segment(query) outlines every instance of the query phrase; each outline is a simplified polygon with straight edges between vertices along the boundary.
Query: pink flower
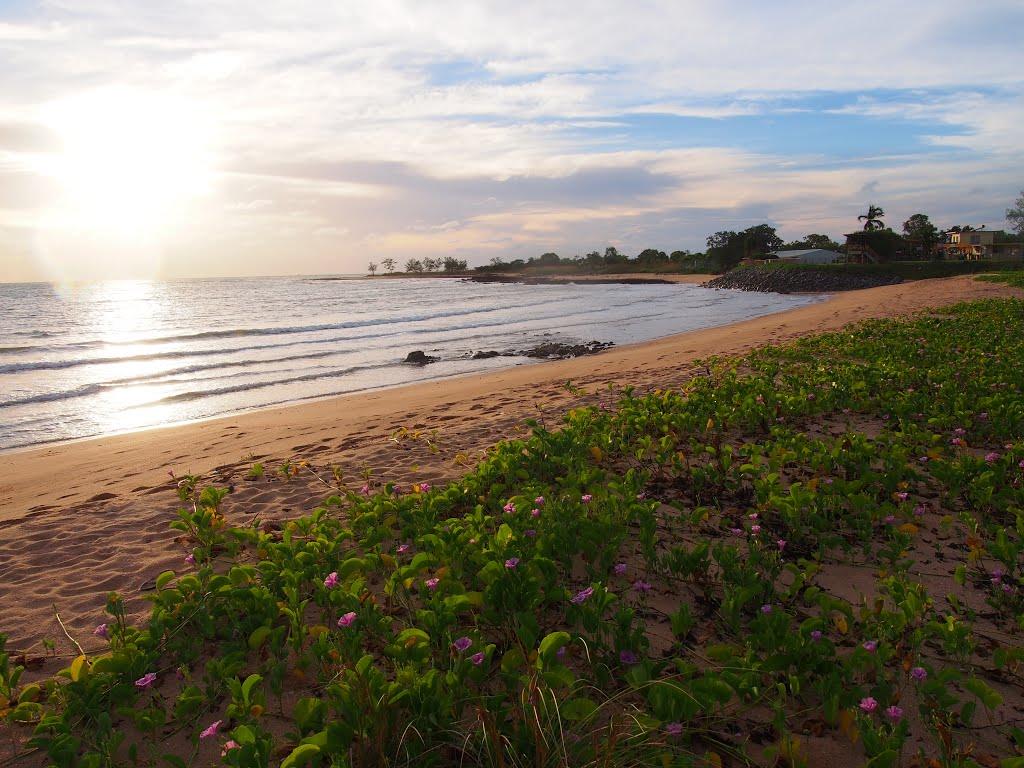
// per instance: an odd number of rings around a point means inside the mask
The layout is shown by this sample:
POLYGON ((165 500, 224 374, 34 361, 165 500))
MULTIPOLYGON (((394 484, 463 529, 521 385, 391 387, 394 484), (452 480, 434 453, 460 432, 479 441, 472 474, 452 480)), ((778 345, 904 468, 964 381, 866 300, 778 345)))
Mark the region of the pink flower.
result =
POLYGON ((780 551, 784 550, 787 544, 786 540, 782 539, 778 539, 776 543, 780 551))
POLYGON ((427 482, 424 482, 419 485, 421 493, 428 493, 431 489, 431 484, 427 482))
POLYGON ((895 494, 896 498, 900 501, 906 501, 909 495, 907 492, 902 492, 902 491, 895 494))
POLYGON ((626 573, 627 567, 625 563, 618 563, 613 567, 613 571, 615 575, 622 575, 626 573))
POLYGON ((733 535, 743 535, 744 531, 740 528, 731 528, 730 531, 733 535))
POLYGON ((755 535, 759 534, 761 530, 761 526, 757 524, 751 526, 751 533, 755 535))
POLYGON ((870 653, 874 653, 877 649, 878 645, 876 641, 870 640, 869 641, 865 641, 862 645, 863 648, 870 653))
POLYGON ((337 626, 340 628, 346 628, 350 627, 355 623, 357 616, 356 612, 350 611, 338 619, 337 626))
POLYGON ((530 538, 534 537, 537 535, 537 531, 534 529, 528 529, 524 531, 524 536, 530 538))
POLYGON ((962 436, 966 434, 966 429, 965 429, 961 427, 958 427, 953 430, 954 434, 958 436, 962 436))
POLYGON ((594 591, 593 587, 588 587, 576 593, 570 600, 573 604, 580 605, 593 595, 594 591))
POLYGON ((543 507, 545 503, 545 499, 543 496, 539 496, 535 498, 534 502, 537 507, 543 507))
POLYGON ((200 733, 200 739, 206 739, 215 736, 222 724, 222 720, 216 720, 200 733))
POLYGON ((428 589, 432 590, 436 589, 439 583, 439 579, 435 577, 425 580, 424 584, 428 589))
POLYGON ((652 588, 651 584, 641 579, 637 579, 632 585, 634 590, 641 593, 645 593, 649 592, 652 588))
MULTIPOLYGON (((1005 574, 1002 568, 996 566, 991 573, 991 583, 995 584, 999 584, 1005 574)), ((107 625, 101 625, 105 627, 107 625)))
POLYGON ((877 709, 878 704, 877 700, 872 697, 865 697, 859 702, 859 707, 864 713, 871 714, 877 709))
POLYGON ((102 623, 96 627, 93 631, 93 635, 100 638, 104 639, 108 639, 109 637, 108 625, 106 623, 102 623))
POLYGON ((468 637, 463 636, 459 638, 454 641, 453 645, 455 649, 461 653, 464 652, 470 648, 472 644, 472 640, 468 637))
POLYGON ((403 554, 410 549, 410 545, 406 543, 403 543, 396 548, 396 554, 403 554))
POLYGON ((677 722, 674 722, 666 724, 665 729, 666 733, 671 736, 676 737, 681 736, 683 732, 683 727, 681 723, 677 722))
POLYGON ((477 652, 470 657, 470 661, 476 666, 480 666, 484 662, 485 658, 485 654, 482 652, 477 652))
POLYGON ((511 514, 516 512, 516 508, 514 503, 510 501, 504 505, 503 509, 505 513, 511 514))
POLYGON ((323 580, 324 587, 328 589, 332 589, 338 585, 339 581, 338 572, 332 572, 323 580))
POLYGON ((985 455, 984 459, 988 463, 993 463, 999 460, 1000 456, 997 452, 990 452, 985 455))
POLYGON ((589 504, 592 500, 592 498, 593 498, 591 494, 585 494, 581 496, 581 502, 585 504, 589 504))
POLYGON ((755 512, 748 514, 748 518, 753 521, 753 520, 757 520, 759 516, 759 514, 755 512))
POLYGON ((135 686, 141 689, 149 688, 157 679, 157 674, 153 672, 149 672, 135 681, 135 686))
POLYGON ((895 524, 896 520, 895 516, 890 514, 885 517, 884 522, 889 525, 891 525, 895 524))
POLYGON ((510 570, 514 569, 519 565, 520 559, 516 557, 513 557, 506 560, 504 564, 506 568, 510 570))
POLYGON ((903 711, 899 706, 892 705, 885 709, 885 716, 894 724, 898 723, 902 719, 903 711))
POLYGON ((223 746, 221 754, 222 757, 226 757, 228 752, 234 749, 238 749, 241 745, 232 739, 226 742, 223 746))
POLYGON ((766 615, 770 614, 773 610, 773 606, 770 604, 765 604, 761 606, 760 610, 762 614, 766 615))
POLYGON ((824 634, 819 630, 813 630, 810 634, 811 639, 816 642, 821 640, 824 634))
POLYGON ((360 489, 360 493, 366 496, 370 495, 370 489, 369 484, 364 484, 360 489))
POLYGON ((631 665, 638 663, 639 659, 637 655, 632 650, 622 650, 619 655, 619 659, 622 664, 631 665))
POLYGON ((814 393, 810 393, 806 396, 808 401, 813 401, 816 399, 816 395, 814 393))
POLYGON ((1018 464, 1018 466, 1020 469, 1024 470, 1024 459, 1022 459, 1018 464))
POLYGON ((539 508, 535 508, 531 510, 531 516, 534 518, 538 518, 540 515, 540 510, 539 508))
POLYGON ((918 666, 914 667, 910 670, 910 676, 914 679, 919 682, 923 682, 927 678, 928 674, 924 668, 918 666))
POLYGON ((636 500, 642 500, 646 499, 646 494, 645 492, 641 492, 637 494, 636 495, 636 500))
POLYGON ((919 517, 923 516, 927 512, 927 508, 923 505, 917 505, 914 510, 914 514, 919 517))

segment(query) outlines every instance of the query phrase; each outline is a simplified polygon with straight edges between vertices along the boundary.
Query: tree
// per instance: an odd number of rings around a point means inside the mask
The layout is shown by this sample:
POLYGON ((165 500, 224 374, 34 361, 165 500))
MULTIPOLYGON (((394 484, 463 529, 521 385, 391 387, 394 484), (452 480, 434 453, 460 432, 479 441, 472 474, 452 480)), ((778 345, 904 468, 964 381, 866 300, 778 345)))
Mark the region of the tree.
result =
POLYGON ((786 249, 820 249, 838 251, 840 247, 839 243, 831 239, 828 235, 822 234, 808 234, 802 239, 788 243, 783 247, 786 249))
POLYGON ((395 263, 394 259, 390 258, 385 258, 381 263, 389 273, 394 273, 395 263))
POLYGON ((931 257, 937 244, 939 243, 941 238, 938 228, 931 222, 926 214, 918 213, 908 218, 903 224, 903 233, 911 242, 912 251, 918 251, 926 258, 931 257))
POLYGON ((869 203, 867 214, 858 216, 859 221, 864 221, 863 230, 868 231, 880 230, 884 228, 884 223, 880 220, 885 214, 882 208, 869 203))
POLYGON ((440 265, 440 260, 436 260, 432 258, 428 257, 423 259, 423 267, 426 272, 433 272, 437 270, 440 265))
POLYGON ((375 275, 378 268, 377 264, 371 261, 368 265, 368 270, 371 275, 375 275))
POLYGON ((406 263, 405 268, 405 272, 410 273, 419 273, 423 272, 424 268, 423 262, 417 259, 409 259, 406 263))
POLYGON ((535 264, 541 266, 551 266, 558 265, 561 261, 559 256, 555 253, 551 252, 543 253, 539 258, 535 259, 531 257, 529 264, 535 264))
POLYGON ((464 260, 459 260, 450 256, 443 259, 443 268, 446 273, 451 273, 465 271, 467 268, 467 262, 464 260))
POLYGON ((659 263, 666 261, 668 258, 665 253, 652 248, 648 248, 641 252, 637 257, 638 263, 647 265, 659 263))
POLYGON ((744 257, 749 257, 763 256, 772 251, 779 250, 784 244, 782 239, 778 236, 775 228, 767 224, 761 224, 744 230, 744 257))
POLYGON ((629 258, 625 255, 621 254, 614 246, 610 246, 605 249, 604 258, 604 264, 615 264, 627 262, 629 258))
POLYGON ((1024 190, 1021 190, 1020 197, 1016 200, 1014 208, 1008 208, 1006 211, 1006 219, 1009 224, 1011 229, 1016 232, 1019 236, 1024 237, 1024 190))

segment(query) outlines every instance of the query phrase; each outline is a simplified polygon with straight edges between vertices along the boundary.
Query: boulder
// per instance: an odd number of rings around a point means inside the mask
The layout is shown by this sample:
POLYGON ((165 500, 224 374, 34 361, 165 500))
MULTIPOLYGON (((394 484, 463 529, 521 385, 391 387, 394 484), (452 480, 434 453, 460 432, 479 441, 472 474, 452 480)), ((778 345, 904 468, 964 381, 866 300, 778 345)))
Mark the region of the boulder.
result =
POLYGON ((431 356, 420 350, 409 352, 404 361, 406 363, 420 365, 424 365, 438 361, 440 358, 435 356, 431 356))

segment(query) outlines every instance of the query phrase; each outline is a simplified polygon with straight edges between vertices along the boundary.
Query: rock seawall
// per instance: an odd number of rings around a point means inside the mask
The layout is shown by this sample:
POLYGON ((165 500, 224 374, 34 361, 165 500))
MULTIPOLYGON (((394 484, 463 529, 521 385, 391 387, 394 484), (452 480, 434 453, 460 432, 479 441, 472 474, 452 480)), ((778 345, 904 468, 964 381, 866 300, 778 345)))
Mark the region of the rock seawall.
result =
POLYGON ((816 269, 812 267, 797 268, 760 265, 737 268, 702 285, 708 288, 721 288, 763 292, 790 293, 819 293, 857 290, 904 282, 902 278, 894 275, 847 272, 840 269, 816 269))

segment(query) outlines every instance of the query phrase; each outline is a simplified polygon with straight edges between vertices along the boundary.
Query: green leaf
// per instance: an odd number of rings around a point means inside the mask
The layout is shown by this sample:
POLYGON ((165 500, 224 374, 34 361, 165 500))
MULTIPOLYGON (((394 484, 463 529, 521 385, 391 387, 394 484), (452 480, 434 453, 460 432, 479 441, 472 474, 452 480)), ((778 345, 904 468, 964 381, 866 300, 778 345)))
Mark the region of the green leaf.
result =
POLYGON ((251 692, 254 687, 262 681, 262 676, 255 674, 253 674, 248 676, 242 684, 241 689, 243 699, 247 704, 250 703, 251 692))
POLYGON ((175 573, 171 570, 167 570, 158 575, 155 581, 155 586, 156 590, 160 590, 170 582, 175 577, 175 573))
POLYGON ((320 747, 314 744, 306 743, 298 746, 282 761, 281 768, 295 768, 304 764, 309 761, 314 757, 320 754, 320 747))
POLYGON ((265 625, 256 628, 250 635, 248 642, 248 645, 251 650, 257 650, 262 646, 271 633, 271 627, 265 625))
POLYGON ((984 706, 989 710, 993 710, 1002 704, 1003 700, 1002 696, 996 691, 990 687, 980 679, 971 677, 964 682, 964 686, 979 699, 984 706))
POLYGON ((541 660, 545 663, 549 663, 554 660, 559 649, 568 645, 571 641, 571 637, 568 632, 561 631, 549 633, 541 641, 539 647, 539 655, 541 660))
POLYGON ((513 531, 509 525, 503 523, 499 528, 495 536, 495 541, 499 546, 503 546, 510 542, 513 537, 513 531))

